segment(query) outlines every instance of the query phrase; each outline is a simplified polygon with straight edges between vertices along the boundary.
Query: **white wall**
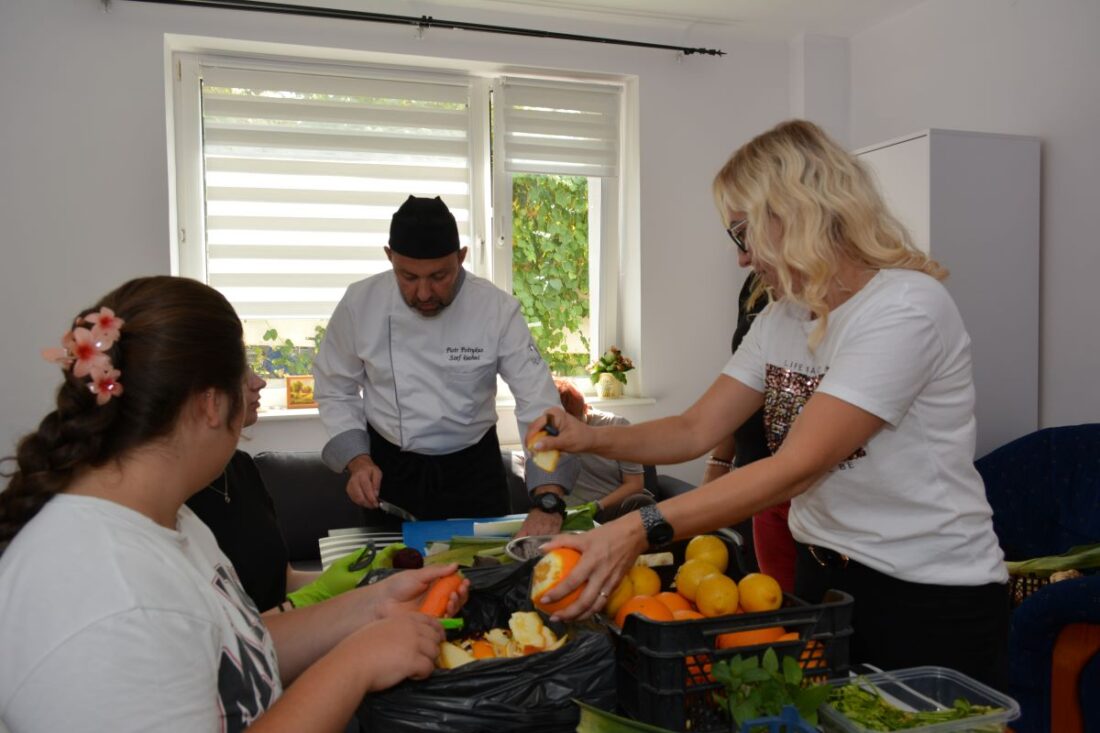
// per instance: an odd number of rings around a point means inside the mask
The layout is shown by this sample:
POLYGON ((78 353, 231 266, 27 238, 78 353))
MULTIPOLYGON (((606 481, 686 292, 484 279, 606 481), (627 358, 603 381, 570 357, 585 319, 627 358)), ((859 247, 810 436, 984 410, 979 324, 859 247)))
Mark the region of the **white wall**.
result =
MULTIPOLYGON (((642 327, 639 354, 645 393, 658 403, 620 411, 634 421, 680 411, 710 385, 727 357, 741 272, 713 208, 709 181, 722 162, 741 142, 788 115, 786 43, 742 38, 721 30, 614 26, 577 15, 561 19, 459 10, 444 6, 375 3, 371 10, 700 46, 718 46, 730 53, 725 58, 691 57, 678 61, 672 52, 432 29, 421 41, 406 27, 113 1, 108 13, 97 0, 3 0, 0 8, 0 242, 0 308, 5 313, 3 389, 0 393, 0 454, 10 453, 18 437, 32 428, 50 406, 59 374, 37 356, 40 348, 53 345, 75 312, 130 276, 169 272, 169 198, 165 114, 164 34, 183 34, 435 56, 637 75, 640 84, 641 190, 640 310, 642 327)), ((295 420, 258 425, 247 448, 318 449, 325 438, 316 420, 295 420)), ((670 472, 697 481, 702 466, 697 462, 670 472)))
POLYGON ((1100 3, 1090 0, 930 0, 904 14, 869 29, 851 39, 851 144, 858 148, 925 128, 936 127, 1032 135, 1042 138, 1041 308, 1040 323, 1040 422, 1044 426, 1100 421, 1100 391, 1095 380, 1100 371, 1100 289, 1095 285, 1100 268, 1100 239, 1096 216, 1100 190, 1100 3))

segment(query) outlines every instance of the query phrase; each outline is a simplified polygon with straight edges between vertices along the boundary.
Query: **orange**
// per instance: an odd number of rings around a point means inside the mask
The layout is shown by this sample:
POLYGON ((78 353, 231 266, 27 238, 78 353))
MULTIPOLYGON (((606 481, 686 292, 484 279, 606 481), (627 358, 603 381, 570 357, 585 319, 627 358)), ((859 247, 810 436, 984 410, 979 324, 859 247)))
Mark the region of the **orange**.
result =
POLYGON ((635 595, 640 595, 653 596, 660 592, 661 588, 661 581, 657 572, 648 566, 637 565, 630 568, 627 574, 633 585, 635 595))
POLYGON ((705 561, 697 559, 692 559, 684 562, 677 571, 675 578, 676 591, 690 601, 695 601, 698 584, 707 576, 720 572, 715 566, 705 561))
POLYGON ((757 629, 752 629, 744 631, 724 633, 718 636, 716 642, 718 649, 769 644, 775 641, 786 632, 782 625, 757 629))
POLYGON ((692 607, 690 602, 678 593, 666 591, 655 594, 655 598, 660 601, 674 613, 678 610, 691 610, 692 607))
POLYGON ((479 639, 472 642, 472 654, 475 659, 491 659, 496 657, 495 651, 490 643, 482 639, 479 639))
POLYGON ((697 656, 688 656, 685 661, 687 674, 686 685, 691 686, 697 684, 704 684, 715 681, 712 672, 712 665, 708 655, 701 655, 697 656))
POLYGON ((696 610, 692 609, 681 609, 677 610, 672 610, 674 620, 694 620, 707 618, 696 610))
POLYGON ((741 607, 747 612, 759 612, 776 610, 782 606, 783 600, 782 590, 778 582, 771 576, 761 573, 750 573, 742 578, 738 585, 741 607))
POLYGON ((569 575, 581 558, 580 553, 571 548, 563 547, 551 550, 540 559, 532 571, 531 590, 530 597, 535 607, 547 613, 552 614, 567 607, 577 600, 587 583, 583 583, 564 597, 554 602, 546 604, 540 603, 540 599, 569 575))
POLYGON ((658 600, 650 596, 636 595, 621 606, 615 618, 615 622, 618 626, 622 627, 628 615, 635 613, 655 621, 674 621, 672 613, 665 605, 658 600))
POLYGON ((738 606, 738 587, 736 582, 728 576, 719 573, 715 573, 702 578, 697 587, 695 600, 699 611, 705 616, 711 617, 722 616, 734 613, 738 606))
MULTIPOLYGON (((803 650, 799 657, 799 664, 804 671, 819 669, 824 669, 828 666, 825 657, 825 648, 820 642, 813 640, 808 640, 803 650)), ((810 683, 815 684, 826 681, 827 676, 823 674, 819 675, 808 675, 804 678, 810 683)))
POLYGON ((796 641, 800 639, 800 636, 798 632, 789 632, 784 634, 776 639, 777 642, 796 641))
POLYGON ((689 542, 685 551, 685 560, 700 559, 705 561, 717 568, 719 572, 725 572, 728 566, 729 555, 725 542, 715 535, 698 535, 689 542))
POLYGON ((624 603, 635 595, 632 581, 628 576, 624 576, 615 589, 609 597, 602 611, 609 617, 613 618, 619 609, 624 603))

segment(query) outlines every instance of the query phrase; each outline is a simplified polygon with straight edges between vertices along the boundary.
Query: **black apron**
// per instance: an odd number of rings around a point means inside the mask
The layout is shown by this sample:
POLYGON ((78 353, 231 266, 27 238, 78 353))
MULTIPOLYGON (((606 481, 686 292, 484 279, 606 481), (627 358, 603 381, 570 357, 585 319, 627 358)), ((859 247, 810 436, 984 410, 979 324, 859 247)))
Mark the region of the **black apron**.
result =
MULTIPOLYGON (((503 462, 495 426, 490 428, 478 442, 454 453, 442 455, 425 455, 402 450, 384 438, 368 424, 372 459, 382 471, 380 497, 408 511, 419 520, 477 517, 496 517, 510 513, 510 502, 503 462)), ((371 520, 378 516, 372 509, 371 520)))

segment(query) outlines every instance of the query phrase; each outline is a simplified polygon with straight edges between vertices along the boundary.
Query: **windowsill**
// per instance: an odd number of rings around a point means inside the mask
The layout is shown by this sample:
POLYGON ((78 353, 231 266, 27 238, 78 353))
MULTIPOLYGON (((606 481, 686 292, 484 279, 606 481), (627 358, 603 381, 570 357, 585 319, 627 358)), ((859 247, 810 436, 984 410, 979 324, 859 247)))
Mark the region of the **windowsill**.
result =
MULTIPOLYGON (((319 417, 319 412, 317 408, 297 408, 295 409, 278 409, 260 410, 259 417, 260 422, 270 422, 304 419, 315 419, 319 417)), ((602 399, 592 395, 586 395, 585 400, 587 404, 594 407, 633 406, 649 405, 656 404, 656 398, 628 396, 618 398, 602 399)), ((513 397, 499 397, 496 402, 497 410, 512 410, 516 407, 513 397)))

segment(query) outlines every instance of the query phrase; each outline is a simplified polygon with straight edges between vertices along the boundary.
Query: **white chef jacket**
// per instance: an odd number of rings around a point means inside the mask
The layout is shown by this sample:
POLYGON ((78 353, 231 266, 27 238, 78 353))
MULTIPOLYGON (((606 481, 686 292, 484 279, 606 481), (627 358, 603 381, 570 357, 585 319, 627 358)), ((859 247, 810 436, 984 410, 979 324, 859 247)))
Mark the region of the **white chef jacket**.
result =
MULTIPOLYGON (((401 450, 427 455, 448 455, 477 443, 496 422, 497 373, 507 382, 516 400, 515 412, 521 436, 530 422, 561 402, 548 367, 535 345, 516 299, 486 280, 461 269, 455 300, 437 315, 427 318, 405 303, 392 270, 352 283, 335 309, 314 363, 315 396, 329 439, 321 454, 331 469, 341 472, 356 455, 371 452, 366 422, 401 450)), ((528 488, 555 482, 570 491, 577 471, 574 460, 564 455, 555 472, 528 471, 528 488)))

